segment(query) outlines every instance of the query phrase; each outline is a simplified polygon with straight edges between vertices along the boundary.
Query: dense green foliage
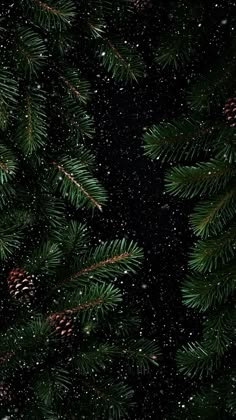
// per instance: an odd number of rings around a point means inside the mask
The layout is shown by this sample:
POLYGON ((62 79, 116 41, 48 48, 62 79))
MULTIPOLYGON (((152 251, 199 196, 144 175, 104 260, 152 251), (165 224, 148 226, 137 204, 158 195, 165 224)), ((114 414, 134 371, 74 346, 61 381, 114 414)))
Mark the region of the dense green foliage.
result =
POLYGON ((183 303, 194 311, 196 317, 202 319, 203 327, 201 336, 183 346, 177 353, 177 363, 179 372, 199 383, 199 391, 187 401, 183 401, 182 409, 177 409, 169 418, 194 419, 226 419, 235 418, 236 413, 235 382, 235 362, 234 357, 236 317, 235 302, 236 268, 235 262, 236 252, 235 208, 236 192, 236 145, 235 110, 236 106, 235 89, 236 60, 235 53, 236 42, 234 33, 235 12, 231 1, 225 19, 220 21, 214 8, 222 6, 208 2, 183 2, 170 8, 171 24, 169 33, 164 35, 162 45, 157 51, 155 60, 161 70, 172 72, 177 79, 185 72, 190 75, 183 99, 183 113, 176 120, 158 123, 148 129, 144 135, 144 146, 146 155, 153 159, 158 159, 158 164, 172 165, 165 175, 166 191, 182 199, 191 199, 194 207, 190 219, 190 225, 196 238, 194 246, 190 251, 188 273, 182 284, 183 303), (217 36, 214 31, 215 25, 222 26, 217 36), (206 46, 206 34, 209 41, 206 46))
POLYGON ((156 343, 140 337, 139 328, 140 323, 136 309, 127 309, 118 282, 119 276, 136 271, 142 259, 142 250, 133 242, 122 239, 92 245, 86 224, 73 219, 76 210, 85 208, 102 211, 107 202, 107 194, 95 175, 95 159, 87 144, 95 131, 92 118, 88 115, 86 106, 91 97, 92 88, 79 67, 85 58, 100 63, 116 81, 135 81, 142 75, 143 63, 133 48, 116 35, 114 27, 124 13, 132 13, 127 1, 26 0, 12 3, 3 0, 0 34, 1 43, 0 92, 0 206, 1 212, 0 231, 1 288, 0 381, 1 417, 24 419, 72 419, 125 418, 133 404, 133 394, 127 376, 147 371, 150 364, 158 365, 159 349, 156 343))

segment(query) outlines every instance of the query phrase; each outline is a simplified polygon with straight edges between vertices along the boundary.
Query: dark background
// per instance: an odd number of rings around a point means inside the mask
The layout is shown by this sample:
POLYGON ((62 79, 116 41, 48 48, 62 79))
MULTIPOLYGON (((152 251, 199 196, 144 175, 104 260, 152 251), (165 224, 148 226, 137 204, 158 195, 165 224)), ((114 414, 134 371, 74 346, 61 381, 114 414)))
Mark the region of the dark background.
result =
MULTIPOLYGON (((159 45, 159 36, 170 29, 170 11, 174 9, 178 2, 146 1, 147 7, 138 11, 131 21, 127 18, 127 26, 122 22, 121 34, 136 45, 146 62, 146 76, 138 84, 128 85, 115 83, 100 67, 95 68, 85 62, 85 70, 91 81, 94 91, 91 111, 95 119, 96 135, 91 148, 96 151, 98 166, 98 176, 108 191, 109 201, 102 214, 94 213, 89 221, 97 237, 106 240, 125 237, 136 241, 144 248, 145 260, 141 270, 136 276, 123 278, 129 298, 142 310, 143 322, 143 336, 157 340, 162 350, 162 358, 159 369, 153 367, 148 375, 139 378, 136 399, 139 403, 132 419, 139 420, 172 418, 170 413, 180 406, 184 406, 196 387, 196 382, 177 373, 175 359, 177 349, 188 342, 198 338, 201 330, 199 314, 189 310, 182 304, 180 286, 187 269, 187 255, 193 240, 188 224, 188 216, 194 203, 178 200, 165 193, 163 180, 166 167, 157 161, 152 161, 144 155, 142 135, 145 129, 164 120, 168 121, 187 114, 186 91, 190 83, 198 78, 224 46, 228 35, 228 25, 222 25, 221 21, 230 17, 232 2, 219 2, 219 7, 215 8, 215 2, 202 2, 202 18, 209 19, 209 26, 211 33, 203 45, 199 45, 194 57, 185 68, 175 71, 169 70, 161 71, 153 61, 155 48, 159 45)), ((188 7, 183 16, 183 23, 188 21, 188 7)))
POLYGON ((163 104, 168 108, 165 92, 159 93, 158 81, 154 81, 155 75, 150 74, 139 86, 122 90, 110 85, 107 92, 103 84, 99 82, 97 95, 103 98, 94 113, 97 125, 100 129, 97 138, 97 160, 100 164, 100 177, 109 194, 109 202, 102 215, 95 215, 91 221, 94 231, 101 239, 123 238, 135 239, 144 250, 145 260, 141 270, 136 276, 124 278, 129 295, 129 299, 133 298, 138 308, 143 308, 143 335, 158 340, 162 349, 163 357, 159 369, 154 368, 148 377, 140 377, 140 407, 134 419, 155 418, 155 414, 164 419, 164 413, 169 412, 171 399, 173 405, 184 398, 183 391, 187 386, 183 379, 176 377, 174 357, 176 349, 181 343, 187 342, 196 326, 196 321, 181 303, 180 282, 184 275, 186 264, 186 252, 192 237, 187 226, 187 215, 188 211, 186 203, 179 202, 165 193, 163 182, 164 169, 156 162, 151 162, 144 154, 142 141, 143 127, 159 121, 164 117, 165 110, 163 104))
MULTIPOLYGON (((142 136, 146 128, 164 119, 172 118, 182 112, 182 102, 181 91, 184 87, 185 79, 182 75, 177 81, 170 72, 161 78, 153 61, 153 48, 151 40, 156 38, 157 16, 153 16, 153 9, 137 14, 130 29, 126 29, 133 41, 136 40, 145 59, 147 72, 146 77, 137 84, 129 85, 115 84, 100 67, 89 74, 94 88, 92 111, 95 119, 96 135, 93 146, 97 156, 99 178, 108 191, 109 201, 102 214, 94 214, 89 222, 97 236, 104 240, 124 237, 135 240, 144 249, 145 260, 141 270, 136 276, 123 278, 129 295, 129 300, 133 299, 139 309, 142 308, 143 322, 143 336, 158 340, 163 354, 159 369, 154 367, 148 375, 139 377, 136 399, 139 403, 133 419, 163 419, 178 402, 182 403, 191 392, 190 383, 176 373, 175 360, 176 349, 195 335, 194 331, 197 327, 197 322, 193 315, 181 304, 180 282, 184 275, 186 264, 186 252, 191 241, 191 236, 187 226, 187 216, 189 209, 186 203, 178 201, 165 193, 163 182, 164 168, 157 162, 153 162, 144 155, 142 136)), ((165 21, 165 12, 157 25, 165 21)))

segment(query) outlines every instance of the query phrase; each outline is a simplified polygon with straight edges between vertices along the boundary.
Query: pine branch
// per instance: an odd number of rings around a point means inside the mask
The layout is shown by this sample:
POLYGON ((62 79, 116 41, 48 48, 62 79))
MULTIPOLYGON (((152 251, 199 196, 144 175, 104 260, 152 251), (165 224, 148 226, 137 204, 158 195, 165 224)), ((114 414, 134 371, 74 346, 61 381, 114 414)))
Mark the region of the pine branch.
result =
POLYGON ((9 121, 10 115, 10 110, 17 104, 18 92, 18 84, 15 79, 11 71, 4 67, 1 67, 0 70, 0 127, 3 131, 6 129, 9 121))
POLYGON ((188 31, 187 35, 182 33, 176 37, 171 36, 167 39, 162 41, 160 46, 156 53, 154 61, 161 66, 162 70, 168 67, 176 70, 186 65, 190 61, 194 51, 193 38, 188 31))
POLYGON ((183 300, 186 305, 192 308, 196 308, 202 311, 206 311, 209 307, 214 307, 227 301, 228 297, 234 294, 236 286, 235 281, 235 276, 236 268, 234 264, 226 268, 226 267, 221 271, 216 272, 204 275, 196 272, 188 276, 183 283, 182 288, 183 300))
POLYGON ((65 279, 65 282, 70 282, 75 279, 80 282, 84 279, 92 278, 97 280, 102 279, 111 279, 115 276, 121 275, 127 272, 135 273, 142 259, 142 251, 132 240, 129 244, 124 240, 115 240, 108 243, 106 242, 93 250, 85 257, 83 261, 79 261, 78 271, 74 272, 69 278, 65 279))
POLYGON ((18 91, 18 84, 15 79, 11 71, 7 69, 4 67, 0 68, 0 89, 1 95, 0 93, 1 102, 2 102, 8 106, 13 105, 17 103, 18 91))
POLYGON ((236 413, 236 394, 234 382, 235 380, 235 372, 233 369, 232 374, 230 377, 229 384, 229 391, 226 398, 226 405, 228 413, 232 416, 235 417, 236 413))
POLYGON ((46 64, 47 50, 43 41, 41 37, 31 29, 27 27, 21 27, 17 32, 17 50, 16 63, 20 70, 29 75, 33 74, 37 75, 38 71, 46 64))
POLYGON ((66 94, 70 100, 71 105, 73 103, 72 98, 75 103, 75 105, 77 101, 82 104, 86 104, 90 98, 91 93, 90 90, 90 83, 87 81, 81 79, 79 70, 72 68, 65 68, 60 72, 58 73, 59 77, 59 79, 66 94))
POLYGON ((51 181, 55 190, 59 188, 61 193, 64 198, 68 198, 73 205, 77 208, 85 205, 89 208, 97 208, 102 212, 102 206, 106 201, 106 194, 103 188, 97 180, 97 179, 91 176, 90 172, 76 159, 70 159, 67 157, 61 159, 60 163, 52 162, 54 169, 51 174, 51 181))
POLYGON ((236 130, 235 128, 230 126, 228 127, 224 124, 217 135, 214 139, 213 147, 216 158, 222 161, 226 161, 230 163, 235 163, 236 161, 236 143, 235 138, 236 130))
POLYGON ((51 234, 58 233, 58 229, 63 227, 65 224, 65 204, 63 200, 56 198, 52 195, 47 193, 43 193, 39 195, 38 204, 39 220, 43 221, 48 223, 51 228, 51 234))
POLYGON ((68 390, 71 384, 71 380, 69 376, 69 372, 68 372, 63 368, 57 366, 47 370, 41 370, 40 374, 34 379, 33 384, 33 389, 37 396, 40 401, 46 406, 50 408, 59 400, 62 399, 62 395, 68 390))
POLYGON ((69 131, 69 139, 77 145, 80 142, 88 138, 91 139, 95 132, 93 119, 81 108, 74 104, 73 100, 69 100, 64 103, 67 109, 66 116, 66 121, 68 125, 69 131))
POLYGON ((57 311, 50 314, 48 318, 49 323, 55 319, 58 314, 74 314, 80 317, 81 321, 83 322, 87 321, 91 318, 92 314, 96 314, 98 316, 103 317, 105 312, 110 310, 116 306, 121 300, 121 295, 119 290, 110 284, 101 283, 87 287, 73 293, 74 294, 68 293, 64 295, 64 299, 57 305, 57 311))
POLYGON ((162 123, 152 126, 144 135, 144 146, 145 154, 149 156, 152 159, 157 159, 163 161, 178 162, 182 160, 190 160, 196 158, 204 152, 208 152, 212 129, 207 127, 196 121, 192 121, 188 119, 184 119, 180 121, 174 121, 171 123, 162 123))
POLYGON ((55 237, 60 244, 63 251, 63 255, 67 258, 71 258, 73 256, 80 256, 84 255, 87 251, 88 242, 89 242, 88 230, 86 225, 73 220, 68 223, 61 229, 55 233, 55 237))
POLYGON ((0 95, 0 129, 3 131, 5 131, 8 125, 9 121, 10 115, 8 111, 8 107, 6 103, 0 95))
POLYGON ((33 274, 43 272, 46 274, 53 274, 56 268, 58 268, 61 263, 62 256, 62 252, 58 244, 55 244, 49 240, 41 243, 41 245, 37 248, 33 252, 26 264, 24 266, 25 269, 33 274))
POLYGON ((194 54, 197 55, 197 51, 207 35, 209 38, 209 31, 211 34, 211 23, 209 19, 204 23, 204 8, 200 5, 196 6, 192 1, 188 2, 183 1, 182 3, 178 3, 170 13, 168 25, 168 30, 164 30, 158 43, 159 45, 154 60, 163 69, 179 70, 184 69, 188 66, 189 62, 194 60, 194 54), (194 22, 201 22, 201 31, 199 28, 194 22))
POLYGON ((211 271, 216 269, 220 267, 228 262, 233 259, 235 254, 236 234, 236 228, 233 224, 228 230, 221 235, 217 237, 209 239, 203 240, 198 241, 192 253, 191 253, 189 265, 190 265, 191 269, 201 272, 211 271))
POLYGON ((92 37, 96 39, 104 36, 105 31, 106 27, 106 23, 104 19, 100 16, 90 16, 87 22, 86 23, 88 32, 89 32, 92 37))
POLYGON ((222 384, 221 382, 218 386, 218 382, 214 381, 214 385, 210 384, 209 385, 201 386, 199 391, 191 397, 187 404, 188 405, 183 404, 184 406, 178 414, 176 419, 181 420, 187 419, 186 417, 196 420, 200 418, 206 420, 214 420, 222 417, 225 418, 223 405, 225 400, 227 396, 228 386, 228 382, 226 382, 228 379, 227 375, 225 376, 226 381, 222 384))
POLYGON ((96 168, 95 161, 95 157, 91 150, 86 147, 87 146, 81 145, 80 145, 77 150, 77 154, 76 152, 75 155, 79 160, 82 165, 88 168, 88 170, 92 172, 96 168))
POLYGON ((76 45, 76 40, 75 40, 73 35, 70 30, 67 29, 69 28, 61 28, 61 31, 54 33, 54 37, 50 39, 50 44, 51 50, 54 52, 52 53, 61 57, 61 58, 65 57, 68 52, 69 51, 74 49, 76 45))
POLYGON ((111 381, 104 382, 98 381, 83 380, 82 384, 84 388, 92 394, 91 397, 90 402, 94 407, 96 414, 99 418, 110 418, 115 420, 127 418, 128 414, 128 408, 132 407, 133 405, 132 401, 133 393, 132 389, 128 386, 118 382, 112 384, 111 381))
POLYGON ((130 340, 122 346, 119 343, 110 345, 108 344, 101 344, 93 345, 90 351, 79 355, 73 363, 77 368, 78 366, 80 372, 84 375, 94 372, 100 372, 105 368, 108 363, 116 362, 118 358, 122 357, 130 363, 140 373, 148 372, 151 364, 159 367, 160 353, 161 355, 159 347, 156 343, 146 339, 142 338, 136 340, 130 340))
POLYGON ((23 229, 28 228, 32 225, 34 221, 34 217, 31 212, 31 210, 26 209, 23 207, 13 208, 9 205, 8 209, 5 209, 0 221, 0 229, 7 231, 13 230, 11 231, 13 232, 20 231, 23 229))
POLYGON ((12 186, 12 182, 6 182, 2 185, 1 183, 0 186, 0 209, 2 209, 13 204, 13 199, 15 198, 16 192, 16 191, 13 185, 12 186))
POLYGON ((143 373, 149 371, 150 364, 156 365, 154 366, 159 366, 159 362, 161 354, 159 346, 154 342, 143 338, 139 338, 141 339, 127 341, 129 342, 121 348, 123 355, 131 362, 132 366, 134 365, 139 373, 143 373))
POLYGON ((16 140, 22 150, 25 154, 29 155, 36 151, 45 144, 45 140, 47 137, 47 129, 45 105, 45 100, 44 93, 38 89, 38 90, 26 95, 21 103, 20 109, 20 113, 16 129, 16 140))
MULTIPOLYGON (((56 28, 60 31, 66 26, 70 25, 72 20, 76 16, 75 9, 75 5, 73 1, 69 0, 64 1, 52 0, 27 0, 28 8, 28 14, 30 14, 37 25, 44 27, 49 30, 56 28)), ((25 11, 25 9, 22 10, 25 11)))
POLYGON ((236 317, 236 311, 228 306, 226 306, 214 312, 209 315, 208 319, 204 322, 203 337, 209 350, 220 355, 224 355, 225 352, 233 345, 235 337, 236 317))
POLYGON ((197 376, 202 377, 204 373, 206 375, 210 375, 213 370, 218 367, 220 363, 220 359, 218 355, 211 351, 205 346, 196 342, 190 343, 177 352, 177 363, 179 371, 184 374, 192 377, 197 376))
POLYGON ((7 372, 11 369, 22 366, 27 366, 29 368, 35 365, 36 361, 44 359, 45 350, 48 345, 48 339, 50 335, 50 331, 48 323, 40 316, 36 316, 35 318, 25 321, 19 326, 17 325, 8 329, 6 333, 0 336, 0 357, 1 369, 7 372))
POLYGON ((125 81, 123 82, 133 81, 137 82, 139 78, 143 77, 144 68, 144 64, 142 59, 134 50, 134 48, 129 47, 126 43, 116 39, 112 40, 106 39, 104 37, 103 41, 98 44, 97 55, 100 60, 107 71, 110 72, 113 78, 118 81, 125 81))
POLYGON ((16 174, 17 166, 16 157, 10 149, 5 146, 0 144, 0 183, 3 184, 6 182, 11 181, 15 174, 16 174))
POLYGON ((228 222, 233 219, 235 214, 236 204, 236 186, 229 187, 229 185, 225 191, 215 196, 210 200, 208 200, 201 202, 195 207, 194 211, 191 216, 190 220, 195 234, 204 238, 212 235, 216 235, 220 233, 228 222))
POLYGON ((109 320, 106 320, 106 326, 101 326, 102 329, 106 328, 113 334, 117 337, 123 339, 132 335, 134 331, 138 331, 140 328, 141 320, 137 310, 133 311, 134 310, 128 310, 127 312, 127 308, 120 308, 122 309, 118 312, 110 314, 109 320))
POLYGON ((93 344, 86 349, 86 351, 80 351, 78 355, 73 359, 72 363, 74 367, 78 369, 81 375, 87 375, 94 374, 94 372, 102 372, 108 364, 110 364, 113 359, 119 354, 120 349, 115 346, 116 345, 105 343, 97 343, 93 341, 93 344))
POLYGON ((198 163, 194 166, 179 166, 172 169, 166 174, 166 187, 168 192, 181 197, 187 197, 191 198, 197 195, 203 195, 215 193, 225 188, 229 180, 234 176, 235 170, 234 166, 228 164, 228 163, 213 160, 205 163, 198 163))
POLYGON ((23 236, 21 231, 16 231, 12 229, 1 229, 0 227, 0 260, 4 260, 8 259, 11 255, 18 251, 20 248, 22 237, 23 236))

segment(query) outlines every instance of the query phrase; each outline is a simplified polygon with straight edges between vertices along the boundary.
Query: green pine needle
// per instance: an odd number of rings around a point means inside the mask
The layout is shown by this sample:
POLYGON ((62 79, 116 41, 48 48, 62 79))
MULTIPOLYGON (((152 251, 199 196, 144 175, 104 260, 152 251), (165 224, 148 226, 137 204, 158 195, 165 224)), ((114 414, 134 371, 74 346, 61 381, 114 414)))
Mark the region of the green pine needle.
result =
POLYGON ((69 138, 74 144, 78 145, 80 142, 93 137, 95 132, 93 119, 80 107, 77 104, 75 105, 73 100, 64 101, 63 107, 64 105, 66 108, 66 112, 65 116, 66 122, 68 126, 69 138))
POLYGON ((88 286, 76 291, 68 292, 64 293, 64 299, 62 299, 60 303, 56 305, 55 310, 58 312, 73 313, 74 315, 79 317, 82 323, 87 322, 91 319, 92 315, 102 317, 109 311, 116 307, 122 300, 120 291, 112 285, 104 283, 100 283, 94 285, 88 286))
POLYGON ((72 220, 63 227, 63 229, 60 229, 55 232, 55 236, 63 250, 63 254, 66 258, 70 258, 73 256, 80 257, 86 253, 89 241, 88 229, 86 225, 77 221, 72 220))
POLYGON ((77 270, 72 273, 65 281, 70 288, 70 282, 73 286, 73 280, 80 283, 89 279, 100 280, 105 280, 113 279, 114 277, 128 273, 135 273, 141 262, 143 257, 142 250, 133 241, 129 242, 123 239, 103 243, 96 248, 90 251, 91 252, 82 259, 84 260, 79 260, 77 266, 77 270))
POLYGON ((106 23, 104 19, 103 18, 99 16, 100 17, 94 16, 90 16, 87 22, 87 28, 92 37, 96 39, 101 37, 104 35, 106 27, 106 23))
POLYGON ((229 296, 233 295, 236 287, 235 276, 236 269, 235 265, 229 265, 228 269, 224 268, 223 270, 208 274, 201 274, 196 272, 188 275, 185 281, 183 282, 182 287, 183 300, 186 305, 192 308, 197 309, 201 311, 205 311, 211 307, 216 307, 216 306, 226 302, 229 296))
POLYGON ((227 163, 214 160, 204 163, 198 163, 194 166, 179 166, 172 169, 168 172, 165 179, 167 191, 175 195, 185 198, 185 197, 192 198, 198 195, 203 196, 203 195, 215 193, 225 188, 229 180, 234 176, 235 172, 234 166, 227 163))
POLYGON ((236 228, 233 224, 230 228, 218 237, 198 241, 194 249, 191 254, 189 264, 192 269, 201 272, 211 271, 220 268, 234 258, 235 254, 236 244, 236 228))
POLYGON ((17 103, 18 91, 18 85, 12 72, 4 67, 5 68, 0 68, 0 99, 1 99, 0 103, 7 106, 11 105, 15 105, 17 103))
POLYGON ((96 372, 100 372, 104 371, 107 366, 115 359, 119 353, 120 349, 114 345, 107 343, 97 343, 93 341, 93 344, 86 349, 86 351, 81 350, 73 359, 72 363, 74 367, 78 369, 81 375, 92 375, 96 372))
POLYGON ((231 186, 233 187, 228 186, 226 190, 208 200, 201 202, 196 206, 190 218, 191 225, 195 234, 203 238, 210 236, 219 234, 230 220, 232 220, 235 215, 236 209, 236 186, 231 186))
POLYGON ((157 50, 154 61, 158 64, 164 69, 167 67, 172 68, 176 70, 185 65, 189 62, 193 53, 193 47, 190 42, 194 40, 188 36, 179 36, 176 38, 170 37, 167 42, 162 43, 161 47, 157 50))
POLYGON ((30 155, 44 145, 46 141, 47 137, 47 121, 45 105, 45 97, 44 92, 38 89, 38 90, 31 93, 25 95, 22 100, 20 106, 19 118, 17 122, 16 133, 16 141, 21 149, 26 155, 30 155))
POLYGON ((26 27, 21 27, 17 32, 17 45, 16 47, 17 51, 16 62, 18 67, 27 75, 37 74, 46 63, 47 54, 47 50, 43 41, 41 37, 31 29, 26 27))
POLYGON ((41 272, 45 274, 49 274, 54 273, 56 268, 61 264, 62 252, 58 244, 55 244, 49 240, 42 242, 39 247, 34 250, 30 259, 25 266, 26 270, 32 273, 39 273, 41 272))
MULTIPOLYGON (((81 79, 80 73, 78 69, 70 68, 65 68, 60 72, 58 73, 61 84, 70 102, 73 105, 72 99, 74 102, 74 106, 76 105, 76 101, 82 104, 86 104, 90 98, 91 93, 90 88, 90 83, 87 81, 81 79)), ((63 100, 64 103, 64 97, 63 100)))
POLYGON ((142 58, 135 52, 134 48, 128 45, 125 41, 121 42, 120 40, 114 39, 104 39, 98 43, 97 54, 98 57, 107 71, 110 72, 113 78, 118 81, 125 81, 123 82, 133 81, 137 82, 143 76, 144 68, 144 64, 142 58))
POLYGON ((161 354, 159 346, 153 341, 144 338, 140 338, 136 340, 132 340, 128 341, 127 345, 124 345, 123 349, 121 349, 124 357, 128 359, 131 363, 136 368, 139 373, 144 373, 150 370, 150 364, 157 366, 159 366, 159 362, 161 354))
MULTIPOLYGON (((28 15, 30 15, 35 23, 49 30, 56 28, 59 30, 61 30, 66 26, 70 25, 72 20, 76 16, 75 7, 75 3, 70 0, 65 1, 57 0, 27 0, 28 8, 28 15)), ((23 10, 25 11, 25 7, 23 10)))
POLYGON ((205 322, 203 332, 203 337, 208 346, 209 350, 220 355, 224 355, 225 352, 229 351, 230 347, 233 345, 235 336, 236 318, 236 310, 226 306, 210 314, 208 318, 205 322))
POLYGON ((60 191, 64 199, 67 199, 77 208, 81 207, 85 205, 89 208, 97 208, 102 212, 102 207, 106 202, 106 193, 104 189, 96 178, 92 176, 88 170, 78 159, 72 158, 66 156, 58 162, 52 162, 51 180, 53 188, 60 191))
POLYGON ((197 376, 209 375, 213 370, 219 366, 220 361, 219 357, 213 352, 209 350, 206 346, 196 342, 190 343, 177 352, 177 363, 179 371, 184 374, 192 377, 197 376))
POLYGON ((0 183, 3 184, 6 182, 11 181, 15 174, 16 174, 17 166, 16 157, 12 151, 4 145, 0 145, 0 183))
POLYGON ((120 382, 108 381, 98 381, 84 380, 83 383, 84 392, 88 393, 89 400, 88 404, 93 405, 97 417, 103 419, 103 418, 115 420, 123 419, 127 418, 128 414, 128 408, 132 408, 133 404, 132 400, 133 396, 133 390, 127 385, 120 382))
POLYGON ((204 127, 196 121, 192 121, 188 119, 184 119, 180 121, 179 120, 169 123, 167 122, 152 126, 143 136, 145 154, 151 158, 161 160, 161 162, 178 162, 182 160, 191 160, 197 157, 205 151, 208 151, 209 144, 210 142, 209 137, 211 137, 211 130, 206 127, 204 127))

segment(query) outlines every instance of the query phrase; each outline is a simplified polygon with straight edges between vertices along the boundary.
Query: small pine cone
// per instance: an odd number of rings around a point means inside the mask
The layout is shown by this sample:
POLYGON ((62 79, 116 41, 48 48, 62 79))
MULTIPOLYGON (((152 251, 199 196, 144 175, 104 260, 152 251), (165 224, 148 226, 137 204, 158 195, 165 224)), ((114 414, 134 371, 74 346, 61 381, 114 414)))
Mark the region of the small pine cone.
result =
POLYGON ((228 98, 225 104, 223 112, 224 112, 224 115, 230 127, 235 127, 236 125, 236 97, 232 97, 234 98, 228 98))
POLYGON ((132 0, 132 1, 134 5, 137 10, 141 10, 152 6, 152 4, 151 0, 132 0))
POLYGON ((7 278, 10 295, 20 302, 23 303, 27 302, 27 303, 31 302, 35 294, 35 288, 34 284, 33 277, 23 269, 16 267, 18 268, 14 268, 9 272, 8 279, 7 278))
POLYGON ((0 382, 0 402, 8 402, 12 400, 12 395, 11 390, 9 385, 3 382, 0 382))
POLYGON ((73 336, 74 322, 73 317, 70 311, 67 313, 64 312, 51 314, 48 319, 51 325, 55 331, 55 336, 58 338, 64 339, 66 338, 67 339, 73 336))
POLYGON ((0 364, 3 363, 8 362, 14 354, 14 352, 6 352, 0 355, 0 364))

